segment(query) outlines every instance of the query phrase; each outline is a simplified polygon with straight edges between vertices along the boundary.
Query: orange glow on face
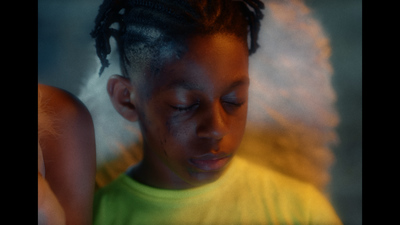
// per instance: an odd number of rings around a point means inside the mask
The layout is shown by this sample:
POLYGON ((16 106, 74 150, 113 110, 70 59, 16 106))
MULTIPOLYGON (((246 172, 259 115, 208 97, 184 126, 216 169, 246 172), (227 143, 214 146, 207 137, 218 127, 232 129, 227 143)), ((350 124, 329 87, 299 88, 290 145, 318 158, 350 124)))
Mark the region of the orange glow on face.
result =
POLYGON ((218 34, 207 36, 196 36, 188 41, 188 50, 181 59, 174 59, 166 63, 154 83, 148 82, 140 87, 135 105, 139 113, 139 122, 143 136, 144 146, 143 170, 153 171, 152 176, 147 179, 155 182, 150 185, 159 187, 180 189, 185 187, 198 186, 215 180, 219 177, 237 149, 244 133, 247 115, 247 104, 249 81, 247 48, 243 43, 234 37, 223 34, 218 34))

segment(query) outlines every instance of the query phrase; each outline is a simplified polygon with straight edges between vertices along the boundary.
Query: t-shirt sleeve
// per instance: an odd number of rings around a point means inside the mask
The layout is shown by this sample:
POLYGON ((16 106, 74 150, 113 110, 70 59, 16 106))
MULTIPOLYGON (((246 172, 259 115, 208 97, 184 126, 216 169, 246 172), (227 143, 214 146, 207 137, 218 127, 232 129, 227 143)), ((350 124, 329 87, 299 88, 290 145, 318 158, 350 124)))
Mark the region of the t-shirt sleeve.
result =
POLYGON ((316 189, 312 187, 312 191, 310 195, 311 195, 309 201, 310 213, 309 218, 310 223, 308 224, 317 225, 343 225, 343 224, 335 211, 333 207, 326 197, 316 189))
POLYGON ((96 192, 93 203, 93 225, 101 225, 118 224, 115 222, 117 222, 115 217, 118 213, 118 208, 114 203, 119 200, 114 200, 116 196, 109 192, 104 188, 96 192))
POLYGON ((107 210, 103 207, 104 202, 106 201, 101 194, 102 193, 97 192, 94 197, 93 210, 93 225, 98 225, 107 224, 108 217, 106 216, 108 215, 107 210))

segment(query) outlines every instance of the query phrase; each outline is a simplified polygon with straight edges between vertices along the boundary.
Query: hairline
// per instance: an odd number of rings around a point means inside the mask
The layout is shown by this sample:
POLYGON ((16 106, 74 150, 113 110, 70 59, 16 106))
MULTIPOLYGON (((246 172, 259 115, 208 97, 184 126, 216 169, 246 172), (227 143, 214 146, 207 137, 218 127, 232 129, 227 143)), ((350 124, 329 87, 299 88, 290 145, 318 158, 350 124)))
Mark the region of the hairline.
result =
MULTIPOLYGON (((239 35, 231 31, 225 30, 219 30, 217 31, 199 32, 195 32, 191 34, 179 35, 175 37, 171 38, 174 46, 172 50, 172 56, 170 51, 169 57, 163 57, 159 55, 154 57, 150 57, 147 63, 146 61, 147 66, 145 66, 144 71, 134 71, 139 74, 146 75, 157 76, 158 73, 151 72, 151 68, 161 68, 166 61, 172 57, 177 57, 179 58, 186 54, 188 50, 188 44, 190 39, 197 37, 205 37, 220 34, 235 38, 235 39, 244 44, 245 47, 248 48, 247 38, 239 35)), ((121 70, 123 76, 131 80, 135 80, 135 75, 133 71, 129 71, 123 57, 126 57, 121 54, 119 58, 120 62, 120 66, 121 70)), ((173 35, 163 33, 162 36, 167 37, 172 37, 173 35)), ((157 42, 151 46, 153 47, 157 47, 157 42)), ((125 51, 128 49, 124 49, 124 53, 125 51)), ((246 56, 249 57, 249 54, 246 56)), ((129 62, 130 64, 134 63, 129 62)))

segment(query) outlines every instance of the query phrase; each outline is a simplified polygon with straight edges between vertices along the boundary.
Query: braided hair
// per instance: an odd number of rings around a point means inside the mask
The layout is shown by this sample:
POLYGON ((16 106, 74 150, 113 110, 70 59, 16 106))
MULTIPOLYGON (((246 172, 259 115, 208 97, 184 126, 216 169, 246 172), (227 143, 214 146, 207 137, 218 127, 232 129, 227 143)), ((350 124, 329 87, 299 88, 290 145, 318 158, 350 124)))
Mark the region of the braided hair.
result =
POLYGON ((257 42, 261 19, 263 15, 261 11, 265 5, 259 0, 105 0, 100 6, 95 22, 95 27, 90 35, 95 39, 96 52, 101 61, 100 76, 109 63, 106 56, 111 53, 110 41, 111 36, 115 38, 119 52, 121 66, 123 75, 128 77, 128 71, 144 71, 140 69, 152 68, 153 72, 158 70, 159 64, 163 58, 173 56, 180 57, 185 48, 181 41, 193 35, 203 34, 226 33, 235 35, 247 44, 247 35, 250 34, 249 56, 259 47, 257 42), (117 28, 113 28, 112 24, 118 24, 117 28))

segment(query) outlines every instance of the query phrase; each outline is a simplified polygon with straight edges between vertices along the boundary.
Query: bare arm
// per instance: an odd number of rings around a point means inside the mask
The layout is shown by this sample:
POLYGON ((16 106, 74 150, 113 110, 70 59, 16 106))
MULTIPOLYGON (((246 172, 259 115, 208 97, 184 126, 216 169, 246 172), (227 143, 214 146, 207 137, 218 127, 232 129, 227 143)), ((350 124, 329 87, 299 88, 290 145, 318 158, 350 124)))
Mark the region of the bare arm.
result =
POLYGON ((38 85, 44 98, 55 116, 55 128, 58 133, 55 138, 48 138, 42 141, 41 145, 45 167, 45 178, 64 210, 66 220, 66 224, 81 225, 88 225, 92 223, 92 204, 94 191, 96 166, 95 159, 95 150, 94 129, 92 119, 88 111, 81 101, 69 93, 60 89, 44 85, 38 85))

